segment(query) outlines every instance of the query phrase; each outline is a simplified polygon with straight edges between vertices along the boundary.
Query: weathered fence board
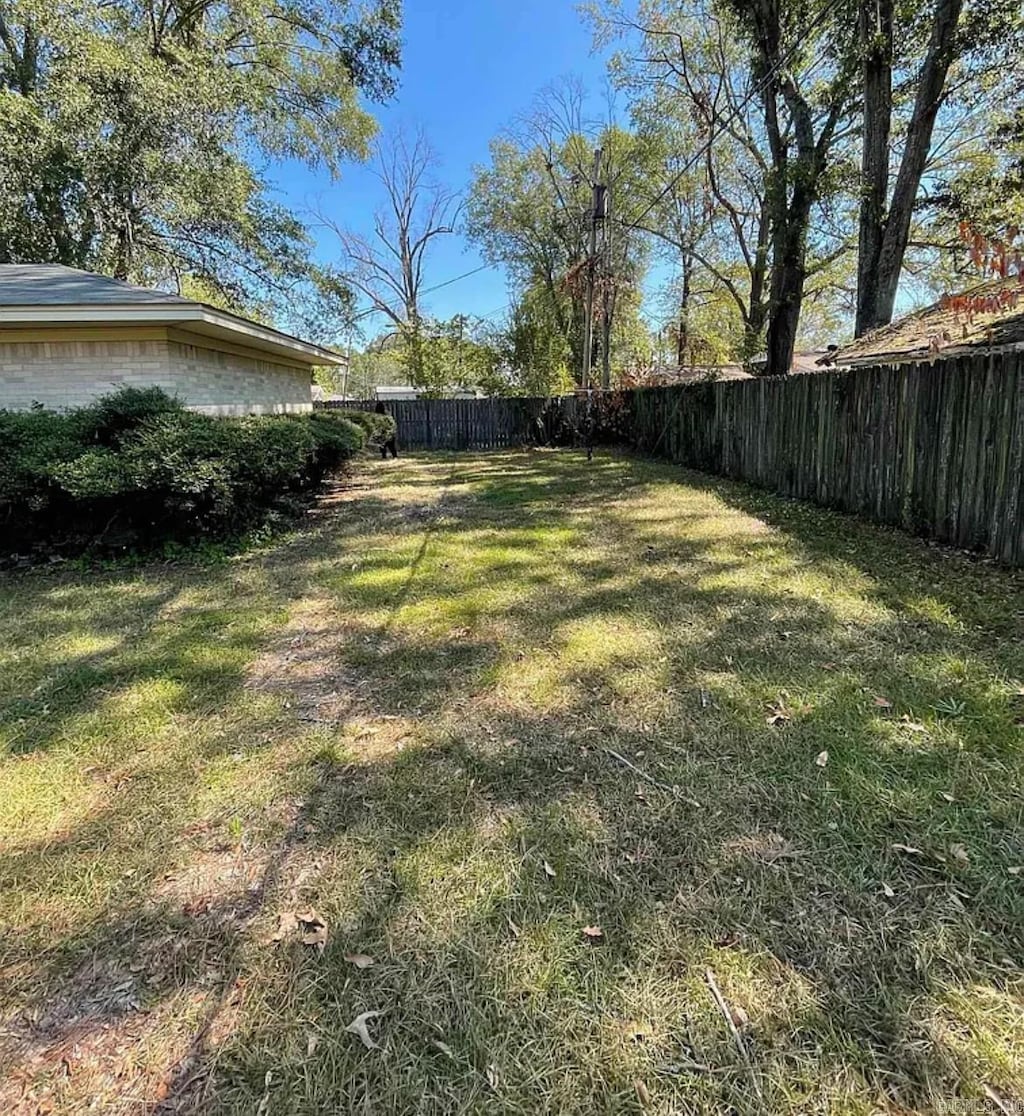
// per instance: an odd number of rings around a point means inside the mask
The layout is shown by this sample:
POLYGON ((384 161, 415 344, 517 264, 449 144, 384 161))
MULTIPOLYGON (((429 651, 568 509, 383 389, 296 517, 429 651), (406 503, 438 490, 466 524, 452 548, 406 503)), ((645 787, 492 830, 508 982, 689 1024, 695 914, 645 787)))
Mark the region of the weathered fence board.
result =
POLYGON ((647 389, 633 393, 633 430, 636 447, 696 469, 749 481, 778 492, 851 512, 962 547, 983 550, 1009 564, 1024 565, 1024 354, 978 355, 912 365, 874 367, 784 378, 647 389))
MULTIPOLYGON (((426 399, 389 401, 385 406, 397 421, 399 445, 407 449, 494 449, 533 443, 565 442, 566 432, 575 428, 578 402, 574 397, 557 398, 426 399)), ((330 401, 316 405, 324 408, 371 410, 375 408, 375 401, 330 401)))
MULTIPOLYGON (((627 392, 626 440, 637 449, 699 470, 754 483, 777 492, 857 514, 962 547, 985 551, 1007 564, 1024 566, 1024 353, 976 355, 909 365, 872 367, 782 378, 713 382, 627 392)), ((487 449, 526 444, 580 441, 588 403, 578 396, 551 399, 421 400, 388 403, 398 423, 400 444, 407 448, 487 449)), ((373 402, 328 405, 372 409, 373 402)))

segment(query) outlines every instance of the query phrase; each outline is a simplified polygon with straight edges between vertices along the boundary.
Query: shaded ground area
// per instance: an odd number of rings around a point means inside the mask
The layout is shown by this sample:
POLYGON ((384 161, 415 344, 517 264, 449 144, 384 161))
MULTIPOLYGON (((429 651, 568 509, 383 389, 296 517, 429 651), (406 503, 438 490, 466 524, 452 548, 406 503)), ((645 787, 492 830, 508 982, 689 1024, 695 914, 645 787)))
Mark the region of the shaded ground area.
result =
POLYGON ((1021 802, 1024 597, 1019 577, 847 519, 645 461, 543 452, 415 457, 376 465, 326 501, 305 533, 220 567, 7 576, 0 583, 0 1112, 304 1113, 933 1112, 962 1097, 997 1112, 1024 1101, 1024 831, 1021 802), (373 1048, 345 1026, 364 1012, 373 1048))

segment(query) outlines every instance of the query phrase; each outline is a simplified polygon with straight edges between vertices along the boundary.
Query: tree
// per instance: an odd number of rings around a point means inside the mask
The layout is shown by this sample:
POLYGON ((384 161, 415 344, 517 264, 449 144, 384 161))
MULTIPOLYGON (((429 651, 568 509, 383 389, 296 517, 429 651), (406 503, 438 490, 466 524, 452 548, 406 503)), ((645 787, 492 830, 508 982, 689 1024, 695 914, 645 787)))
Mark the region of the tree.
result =
POLYGON ((572 366, 573 354, 546 287, 538 284, 521 290, 512 304, 502 338, 503 360, 510 370, 512 379, 517 391, 524 395, 538 397, 570 393, 576 381, 572 366))
MULTIPOLYGON (((613 56, 610 68, 615 82, 629 93, 631 119, 651 153, 657 172, 641 183, 624 219, 661 242, 677 271, 671 287, 677 297, 678 316, 671 329, 676 341, 676 362, 683 367, 708 349, 693 327, 703 305, 711 303, 729 320, 738 313, 744 335, 739 354, 748 359, 763 348, 767 301, 769 223, 765 197, 767 157, 755 106, 749 105, 750 70, 747 54, 729 34, 713 3, 696 0, 684 7, 661 0, 643 0, 631 14, 616 3, 591 11, 600 43, 624 37, 628 44, 613 56), (718 294, 724 294, 732 308, 724 305, 718 294)), ((735 334, 731 319, 722 332, 735 334)))
POLYGON ((259 165, 288 156, 336 172, 344 158, 364 155, 375 124, 358 102, 360 93, 379 100, 391 95, 399 59, 399 8, 396 0, 379 0, 359 9, 345 0, 220 0, 86 0, 73 6, 48 4, 43 0, 0 0, 0 112, 5 122, 0 142, 0 261, 58 262, 144 282, 196 283, 214 300, 236 310, 290 302, 296 284, 312 275, 304 229, 292 214, 269 200, 259 165))
POLYGON ((850 8, 843 0, 801 5, 783 0, 730 0, 729 5, 752 51, 752 70, 761 106, 770 159, 767 181, 767 201, 771 225, 771 271, 767 341, 767 374, 786 374, 791 366, 805 291, 808 239, 812 211, 826 189, 834 148, 848 130, 854 85, 856 38, 849 33, 850 8))
MULTIPOLYGON (((941 224, 958 224, 963 221, 972 229, 993 240, 1005 240, 1013 250, 1020 250, 1019 234, 1024 227, 1024 108, 1011 102, 991 114, 987 128, 970 160, 952 171, 941 183, 934 199, 941 224)), ((956 256, 960 237, 949 237, 950 254, 956 256)))
POLYGON ((336 378, 327 387, 332 391, 340 391, 344 389, 351 398, 364 400, 373 398, 375 389, 380 386, 402 385, 406 375, 402 358, 401 343, 395 334, 390 331, 371 340, 363 349, 352 352, 347 373, 343 374, 341 382, 336 378))
POLYGON ((501 394, 506 391, 509 381, 499 373, 500 354, 485 330, 484 323, 460 314, 448 320, 431 322, 425 327, 422 348, 422 386, 429 394, 440 396, 455 389, 482 390, 487 394, 501 394))
MULTIPOLYGON (((491 144, 491 165, 477 169, 467 205, 467 229, 488 260, 507 267, 518 297, 534 321, 554 324, 568 353, 567 362, 575 378, 582 376, 586 271, 590 265, 589 214, 592 203, 594 148, 603 149, 601 176, 613 199, 629 197, 633 184, 645 174, 644 151, 634 135, 619 127, 586 121, 583 112, 584 93, 577 83, 568 83, 544 93, 530 113, 491 144)), ((614 341, 623 316, 636 313, 637 300, 629 295, 638 288, 646 266, 646 244, 615 224, 595 269, 599 272, 597 354, 610 365, 614 341)))
MULTIPOLYGON (((652 153, 654 173, 640 183, 623 218, 653 237, 676 272, 671 288, 677 300, 677 316, 671 327, 679 365, 710 360, 715 353, 745 362, 763 350, 771 309, 775 217, 779 214, 777 180, 756 59, 723 0, 691 0, 683 5, 664 0, 642 0, 632 9, 610 0, 591 10, 599 45, 622 42, 610 63, 611 76, 630 98, 630 114, 639 136, 652 153)), ((803 293, 817 305, 846 297, 844 272, 853 258, 843 195, 843 162, 833 142, 830 168, 818 176, 805 229, 803 293)), ((820 74, 808 61, 796 66, 800 80, 812 84, 820 74)), ((791 142, 787 124, 783 130, 783 144, 791 142)))
POLYGON ((859 34, 862 53, 863 131, 855 335, 890 322, 925 176, 940 174, 932 159, 936 146, 941 153, 946 145, 933 141, 944 111, 952 117, 945 131, 955 134, 960 166, 951 176, 973 177, 965 165, 965 153, 984 160, 982 151, 965 152, 980 100, 987 118, 998 116, 1003 100, 1000 89, 1013 101, 1012 69, 1004 64, 1014 42, 1020 46, 1023 23, 1019 6, 1004 0, 932 0, 925 10, 898 5, 895 0, 865 0, 860 7, 859 34), (893 173, 893 149, 902 147, 893 173))
POLYGON ((374 216, 373 232, 369 236, 345 227, 329 215, 320 214, 324 224, 336 233, 344 256, 338 269, 345 280, 370 303, 370 308, 390 322, 403 344, 409 375, 414 386, 430 387, 424 352, 424 319, 421 301, 426 257, 436 238, 454 233, 459 204, 456 193, 432 177, 436 158, 424 134, 419 133, 411 140, 399 132, 386 141, 375 144, 375 171, 385 193, 385 203, 374 216))

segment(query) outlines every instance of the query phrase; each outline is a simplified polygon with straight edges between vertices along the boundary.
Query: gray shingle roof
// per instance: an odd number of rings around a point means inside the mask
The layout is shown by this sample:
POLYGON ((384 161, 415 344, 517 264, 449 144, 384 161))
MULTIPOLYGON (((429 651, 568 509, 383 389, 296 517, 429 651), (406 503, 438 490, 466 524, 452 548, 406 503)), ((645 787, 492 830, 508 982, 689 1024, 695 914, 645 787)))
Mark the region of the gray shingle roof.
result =
POLYGON ((189 304, 189 300, 176 295, 140 287, 111 278, 54 264, 0 264, 0 306, 30 306, 160 304, 189 304))
POLYGON ((75 325, 94 327, 115 324, 173 326, 176 330, 233 343, 237 342, 308 364, 345 364, 344 358, 334 351, 290 335, 272 327, 209 305, 165 292, 144 288, 103 276, 53 264, 0 264, 0 330, 24 328, 60 330, 75 325))

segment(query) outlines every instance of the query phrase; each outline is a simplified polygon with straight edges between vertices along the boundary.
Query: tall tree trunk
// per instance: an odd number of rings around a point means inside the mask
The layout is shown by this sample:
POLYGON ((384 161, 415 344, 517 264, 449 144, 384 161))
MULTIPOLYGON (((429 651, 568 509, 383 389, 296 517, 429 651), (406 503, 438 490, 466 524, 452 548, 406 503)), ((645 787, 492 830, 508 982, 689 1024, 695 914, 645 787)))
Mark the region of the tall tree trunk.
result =
POLYGON ((609 390, 611 385, 611 342, 616 303, 616 291, 613 285, 610 289, 606 286, 602 295, 603 309, 601 343, 602 349, 601 354, 602 368, 601 385, 604 390, 609 390))
POLYGON ((771 156, 771 170, 766 192, 766 202, 771 219, 771 272, 766 374, 784 375, 790 372, 804 291, 807 236, 811 210, 818 196, 839 120, 847 112, 852 56, 847 50, 841 51, 839 67, 826 90, 818 89, 813 97, 801 90, 796 74, 784 65, 782 42, 784 0, 733 0, 733 6, 740 18, 750 27, 756 53, 755 75, 765 83, 761 92, 765 129, 771 156), (815 102, 826 104, 828 110, 816 132, 815 102), (789 121, 780 120, 780 100, 789 121))
POLYGON ((892 111, 892 94, 893 0, 862 0, 859 16, 859 31, 862 52, 863 128, 858 253, 857 301, 855 331, 857 337, 871 327, 865 323, 875 313, 874 300, 878 264, 884 238, 885 216, 889 179, 889 145, 892 111))
MULTIPOLYGON (((918 77, 915 103, 887 216, 875 211, 875 195, 867 178, 861 204, 861 255, 858 260, 858 286, 856 324, 857 336, 891 321, 910 231, 914 207, 930 151, 935 121, 941 104, 947 76, 956 50, 956 31, 964 0, 937 0, 927 52, 918 77)), ((879 97, 879 86, 885 75, 877 72, 872 74, 875 98, 871 108, 891 119, 891 69, 888 76, 888 97, 879 97)), ((890 127, 888 118, 883 124, 868 120, 869 104, 865 85, 865 147, 869 136, 877 143, 875 132, 884 127, 886 138, 890 127)), ((873 6, 877 0, 864 0, 873 6)))
POLYGON ((775 222, 770 302, 771 306, 767 339, 767 360, 766 375, 787 375, 791 370, 803 298, 806 273, 806 240, 814 194, 813 185, 799 183, 794 187, 792 199, 786 208, 784 219, 775 222))
POLYGON ((750 274, 750 291, 747 314, 744 320, 743 358, 748 360, 763 350, 765 324, 768 320, 769 304, 766 295, 769 259, 772 240, 772 225, 768 201, 766 197, 762 202, 758 228, 758 236, 753 265, 750 274))
POLYGON ((692 262, 688 252, 684 252, 682 259, 682 279, 679 312, 679 322, 677 336, 677 366, 681 369, 686 367, 690 346, 689 314, 691 291, 691 280, 692 262))

